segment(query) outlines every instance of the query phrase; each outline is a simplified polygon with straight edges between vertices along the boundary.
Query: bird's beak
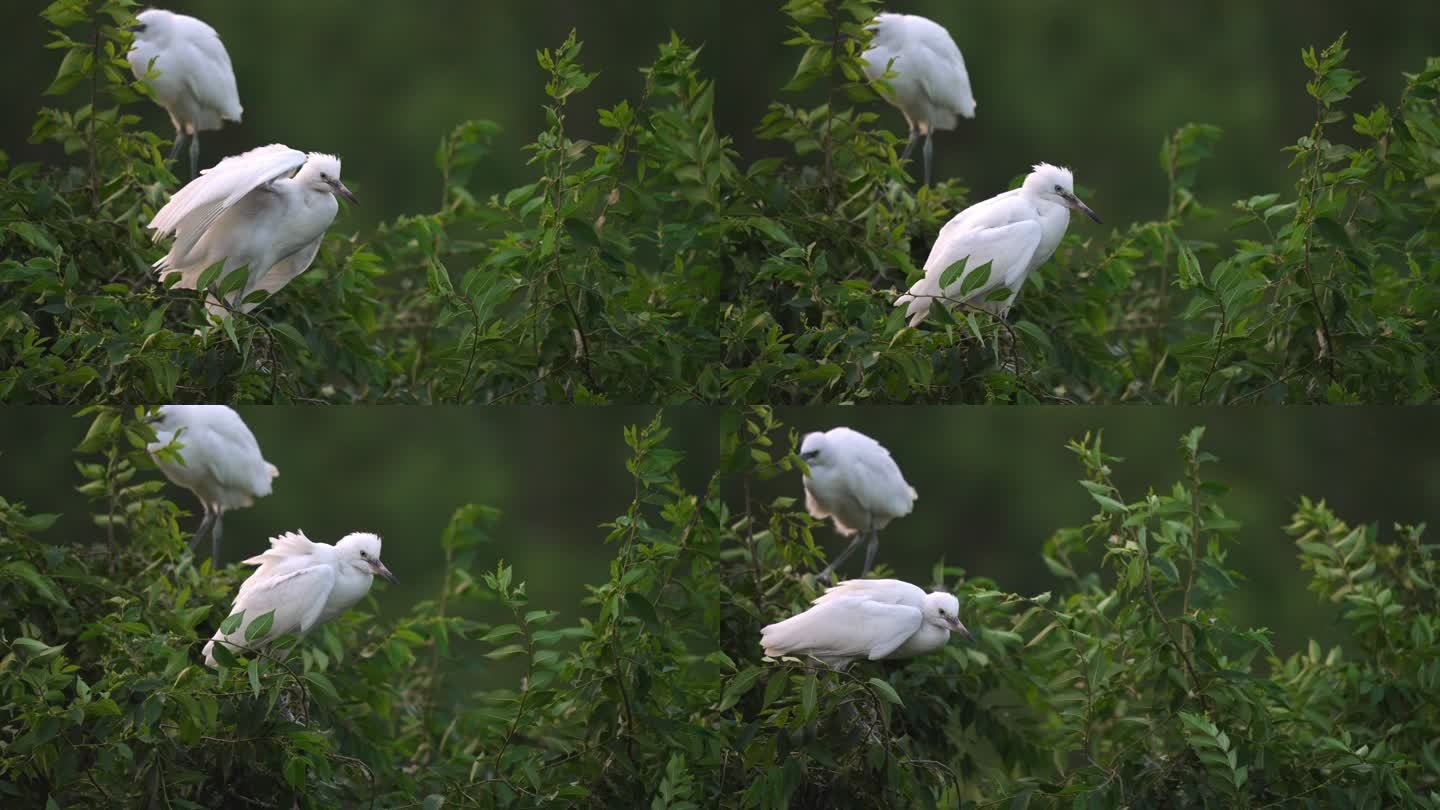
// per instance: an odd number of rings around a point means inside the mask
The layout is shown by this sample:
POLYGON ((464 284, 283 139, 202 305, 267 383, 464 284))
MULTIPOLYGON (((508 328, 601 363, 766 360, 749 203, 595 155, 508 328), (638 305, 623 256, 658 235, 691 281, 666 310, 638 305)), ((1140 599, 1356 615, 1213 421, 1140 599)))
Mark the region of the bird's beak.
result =
POLYGON ((1103 224, 1102 220, 1094 211, 1072 194, 1065 193, 1063 197, 1068 207, 1081 212, 1098 224, 1103 224))
POLYGON ((341 182, 337 179, 327 181, 337 196, 342 196, 353 204, 359 205, 358 198, 341 182))
POLYGON ((379 560, 370 560, 370 565, 374 574, 383 578, 393 584, 398 584, 398 581, 391 571, 379 560))
POLYGON ((132 33, 140 33, 146 30, 146 24, 137 24, 132 26, 127 27, 126 30, 132 33))
POLYGON ((962 636, 969 641, 974 641, 974 637, 970 631, 956 618, 949 620, 950 630, 962 636))

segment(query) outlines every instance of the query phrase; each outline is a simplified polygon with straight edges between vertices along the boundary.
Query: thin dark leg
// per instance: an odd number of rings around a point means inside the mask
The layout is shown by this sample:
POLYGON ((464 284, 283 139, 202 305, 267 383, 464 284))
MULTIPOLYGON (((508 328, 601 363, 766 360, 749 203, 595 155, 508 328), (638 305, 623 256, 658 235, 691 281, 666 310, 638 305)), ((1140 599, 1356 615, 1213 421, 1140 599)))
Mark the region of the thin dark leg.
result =
POLYGON ((909 138, 906 146, 902 152, 900 159, 902 163, 908 160, 918 142, 919 138, 918 130, 912 128, 909 134, 909 138))
POLYGON ((878 532, 872 528, 869 533, 869 541, 865 561, 860 575, 862 578, 868 575, 871 570, 878 548, 878 532))
POLYGON ((197 548, 201 540, 211 529, 215 520, 215 514, 207 504, 205 507, 205 513, 201 523, 191 540, 190 546, 192 550, 197 548))
POLYGON ((825 568, 816 578, 820 581, 829 582, 831 575, 836 567, 845 561, 860 545, 865 537, 865 533, 858 533, 848 547, 825 568))
POLYGON ((212 532, 212 568, 218 567, 221 544, 223 511, 216 509, 215 516, 212 532))
POLYGON ((172 148, 167 158, 167 162, 173 162, 177 160, 179 156, 186 137, 184 130, 177 130, 172 148))
POLYGON ((199 144, 198 132, 191 134, 189 152, 191 173, 190 176, 192 180, 198 176, 199 144))
POLYGON ((933 150, 932 137, 933 131, 927 132, 923 149, 924 167, 924 185, 928 187, 931 183, 931 169, 933 150))

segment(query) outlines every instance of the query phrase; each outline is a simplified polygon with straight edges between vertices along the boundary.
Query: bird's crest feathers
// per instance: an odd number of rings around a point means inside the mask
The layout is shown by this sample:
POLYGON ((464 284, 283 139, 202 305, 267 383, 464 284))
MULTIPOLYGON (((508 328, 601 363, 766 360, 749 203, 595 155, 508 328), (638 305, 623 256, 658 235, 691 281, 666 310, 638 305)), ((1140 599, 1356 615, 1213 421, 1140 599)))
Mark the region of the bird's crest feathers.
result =
POLYGON ((271 548, 261 554, 242 561, 248 565, 262 565, 269 561, 277 561, 288 557, 303 556, 311 553, 317 544, 310 540, 301 532, 287 532, 270 539, 271 548))

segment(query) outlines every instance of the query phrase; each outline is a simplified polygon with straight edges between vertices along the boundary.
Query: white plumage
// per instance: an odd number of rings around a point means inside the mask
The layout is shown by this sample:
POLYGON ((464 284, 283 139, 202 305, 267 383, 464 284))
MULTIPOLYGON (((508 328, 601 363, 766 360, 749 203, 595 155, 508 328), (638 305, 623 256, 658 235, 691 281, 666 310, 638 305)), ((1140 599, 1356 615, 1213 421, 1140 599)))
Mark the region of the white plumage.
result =
POLYGON ((257 648, 286 633, 306 634, 314 627, 338 616, 364 598, 377 574, 394 583, 395 578, 381 560, 381 539, 372 533, 351 533, 334 545, 312 542, 297 531, 272 538, 270 549, 243 562, 260 567, 241 585, 230 613, 245 612, 240 625, 228 636, 218 631, 203 650, 207 666, 215 667, 213 648, 217 641, 236 647, 257 648), (273 610, 273 624, 266 635, 245 643, 245 631, 253 621, 273 610))
POLYGON ((200 131, 220 129, 224 120, 239 122, 243 111, 230 58, 218 34, 211 26, 196 18, 152 8, 137 15, 137 24, 130 27, 135 37, 127 58, 137 79, 144 79, 152 64, 158 75, 149 86, 157 102, 170 114, 176 133, 171 159, 178 155, 182 142, 188 137, 190 141, 191 176, 195 176, 198 166, 200 131))
POLYGON ((925 654, 943 647, 953 631, 971 639, 971 635, 958 617, 959 602, 955 596, 941 592, 927 593, 913 584, 894 579, 848 580, 828 589, 804 612, 763 628, 761 644, 766 656, 809 655, 834 668, 842 669, 858 658, 873 660, 907 658, 925 654))
POLYGON ((1067 169, 1040 162, 1019 187, 983 201, 960 212, 941 229, 924 266, 925 275, 895 302, 897 306, 906 305, 911 327, 924 322, 936 295, 967 303, 1005 317, 1029 273, 1047 261, 1057 249, 1067 229, 1071 210, 1079 210, 1098 223, 1102 220, 1074 195, 1073 173, 1067 169), (990 261, 989 278, 962 298, 961 293, 967 275, 990 261), (965 259, 964 269, 942 293, 940 279, 949 266, 965 259), (991 293, 1005 287, 1009 292, 1002 300, 990 300, 991 293))
POLYGON ((871 26, 874 33, 869 49, 863 54, 867 76, 873 81, 882 78, 888 65, 896 75, 888 82, 892 91, 885 99, 901 111, 910 126, 909 139, 901 160, 908 158, 920 136, 924 136, 924 184, 930 185, 933 148, 931 138, 933 130, 953 130, 959 117, 973 118, 977 106, 964 60, 957 45, 946 29, 929 19, 915 15, 885 13, 877 16, 871 26))
POLYGON ((218 561, 222 532, 222 518, 226 510, 251 506, 255 499, 269 495, 278 469, 264 459, 254 435, 234 410, 224 405, 164 405, 150 420, 158 440, 147 447, 161 472, 172 482, 195 493, 204 507, 204 517, 192 543, 198 543, 208 529, 212 535, 212 556, 218 561), (162 459, 157 451, 177 441, 181 464, 162 459))
MULTIPOLYGON (((332 155, 304 152, 274 143, 221 161, 174 194, 149 224, 157 241, 173 234, 176 238, 169 253, 153 265, 162 284, 171 273, 179 273, 177 288, 194 289, 206 268, 224 261, 217 283, 242 266, 249 269, 244 286, 226 296, 227 304, 248 313, 256 304, 241 302, 257 289, 273 294, 309 267, 318 252, 325 232, 338 214, 337 194, 355 203, 355 197, 340 181, 341 161, 332 155)), ((207 307, 219 317, 229 317, 225 307, 207 297, 207 307)))
POLYGON ((855 540, 818 576, 823 580, 864 541, 869 540, 862 577, 870 570, 878 545, 878 532, 896 518, 909 514, 917 497, 916 491, 907 483, 889 452, 872 438, 846 427, 838 427, 826 432, 811 432, 803 438, 800 455, 810 470, 804 478, 807 511, 818 519, 832 518, 837 530, 844 536, 854 536, 855 540))

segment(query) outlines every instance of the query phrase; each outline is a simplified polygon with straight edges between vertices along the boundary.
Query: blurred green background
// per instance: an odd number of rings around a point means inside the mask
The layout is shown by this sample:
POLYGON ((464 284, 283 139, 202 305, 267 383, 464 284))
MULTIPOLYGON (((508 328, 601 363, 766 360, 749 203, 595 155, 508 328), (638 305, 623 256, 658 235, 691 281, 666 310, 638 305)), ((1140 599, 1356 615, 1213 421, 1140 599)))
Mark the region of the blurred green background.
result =
MULTIPOLYGON (((1327 499, 1342 517, 1354 523, 1377 521, 1387 542, 1393 522, 1436 522, 1440 493, 1440 458, 1434 413, 1421 409, 931 408, 784 408, 777 413, 798 432, 849 424, 887 445, 920 495, 916 510, 884 531, 878 559, 904 578, 928 585, 931 567, 940 557, 1008 590, 1034 594, 1058 585, 1040 560, 1040 546, 1056 528, 1083 524, 1097 507, 1075 481, 1082 473, 1064 443, 1089 431, 1104 430, 1106 451, 1127 459, 1116 467, 1116 479, 1128 499, 1139 498, 1147 486, 1166 490, 1182 474, 1178 438, 1194 424, 1208 425, 1205 446, 1221 457, 1208 476, 1232 486, 1224 508, 1245 525, 1231 559, 1247 578, 1230 604, 1239 622, 1275 629, 1279 650, 1293 651, 1311 637, 1336 642, 1335 609, 1307 591, 1291 540, 1282 530, 1301 494, 1327 499)), ((487 569, 503 557, 530 586, 533 607, 561 610, 563 623, 575 623, 586 584, 605 581, 612 552, 599 525, 624 512, 631 495, 622 428, 651 418, 651 408, 269 408, 240 408, 268 459, 282 470, 273 495, 226 517, 225 561, 234 562, 265 548, 267 536, 295 528, 330 543, 349 531, 371 530, 383 535, 385 559, 401 583, 376 590, 381 613, 396 617, 437 590, 441 572, 440 535, 454 509, 471 501, 499 507, 505 514, 479 564, 487 569)), ((71 449, 81 440, 89 421, 57 408, 7 408, 0 412, 0 496, 26 502, 33 511, 65 513, 47 536, 56 541, 100 542, 102 535, 89 524, 71 449)), ((718 463, 719 408, 677 408, 666 411, 672 446, 687 453, 679 474, 692 492, 703 487, 718 463)), ((802 494, 799 474, 755 486, 755 498, 802 494)), ((815 530, 817 539, 834 555, 845 543, 828 525, 815 530)), ((183 507, 199 512, 190 494, 173 487, 166 491, 183 507)), ((858 574, 857 558, 841 569, 848 577, 858 574)), ((726 492, 733 508, 742 508, 737 492, 726 492)), ((188 531, 199 523, 194 515, 181 521, 188 531)))
MULTIPOLYGON (((576 137, 604 137, 593 110, 639 95, 640 74, 670 31, 705 47, 699 64, 717 84, 716 110, 722 132, 734 135, 743 163, 782 152, 751 134, 772 99, 815 104, 824 88, 799 97, 779 92, 798 60, 779 3, 662 3, 566 0, 488 3, 429 0, 408 4, 355 3, 338 0, 228 2, 175 0, 166 7, 201 17, 218 29, 232 56, 245 109, 245 122, 202 137, 203 163, 276 140, 303 149, 335 152, 345 160, 345 179, 365 204, 346 213, 341 228, 354 229, 403 213, 433 210, 439 199, 439 178, 432 161, 440 136, 465 119, 491 119, 504 127, 496 148, 476 173, 475 188, 486 194, 531 181, 523 147, 544 124, 542 80, 533 51, 558 45, 573 26, 585 44, 583 63, 602 76, 572 103, 571 130, 576 137)), ((1357 3, 1346 0, 1219 0, 1203 3, 1158 3, 1147 0, 1020 0, 1009 4, 912 0, 890 3, 887 9, 928 15, 949 29, 966 57, 978 105, 978 118, 938 137, 936 177, 962 177, 978 196, 990 196, 1038 160, 1072 165, 1096 209, 1112 224, 1163 214, 1166 192, 1157 157, 1163 136, 1188 121, 1217 124, 1227 133, 1202 178, 1202 198, 1211 205, 1290 186, 1281 148, 1308 130, 1313 114, 1298 51, 1350 31, 1351 64, 1369 78, 1355 93, 1354 111, 1397 99, 1402 73, 1419 71, 1426 56, 1440 53, 1440 2, 1357 3)), ((55 149, 26 145, 31 119, 58 64, 35 2, 8 2, 0 38, 10 69, 0 74, 0 148, 21 160, 58 157, 55 149)), ((147 124, 168 136, 171 125, 162 110, 143 108, 147 124)), ((884 124, 903 137, 905 124, 898 113, 880 104, 884 124)))

